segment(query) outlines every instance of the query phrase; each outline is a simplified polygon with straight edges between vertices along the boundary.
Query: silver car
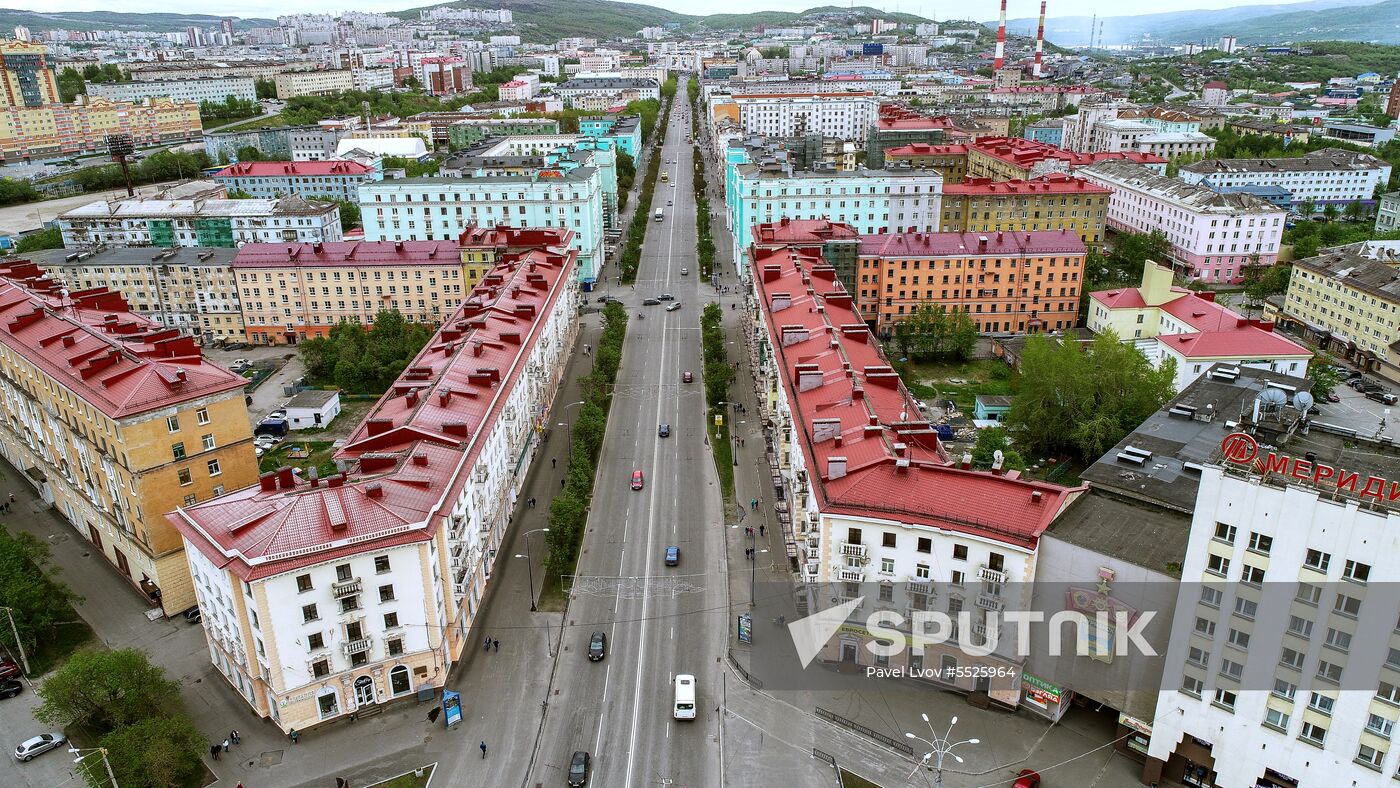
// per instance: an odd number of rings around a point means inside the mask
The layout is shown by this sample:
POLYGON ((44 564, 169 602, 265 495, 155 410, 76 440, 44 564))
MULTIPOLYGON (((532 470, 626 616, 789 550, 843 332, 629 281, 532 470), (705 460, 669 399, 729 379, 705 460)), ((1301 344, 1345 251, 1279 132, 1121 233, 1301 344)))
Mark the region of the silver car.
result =
POLYGON ((15 748, 14 757, 18 760, 26 762, 39 755, 66 743, 66 738, 63 733, 53 732, 39 735, 26 740, 15 748))

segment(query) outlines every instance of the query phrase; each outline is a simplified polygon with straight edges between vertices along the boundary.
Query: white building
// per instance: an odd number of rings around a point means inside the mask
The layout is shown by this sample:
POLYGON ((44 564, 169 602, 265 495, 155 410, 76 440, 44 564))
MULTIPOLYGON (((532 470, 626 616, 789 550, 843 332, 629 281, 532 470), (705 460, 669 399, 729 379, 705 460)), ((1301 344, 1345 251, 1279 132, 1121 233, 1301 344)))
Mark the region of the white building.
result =
POLYGON ((202 246, 232 248, 247 243, 300 242, 329 242, 341 240, 342 234, 338 205, 328 202, 310 202, 296 195, 274 199, 182 199, 172 200, 128 199, 96 201, 59 215, 58 221, 65 247, 122 246, 202 246))
POLYGON ((1297 157, 1266 159, 1211 159, 1191 164, 1180 168, 1180 177, 1187 183, 1204 183, 1214 188, 1240 186, 1278 186, 1290 192, 1294 203, 1312 202, 1317 205, 1350 203, 1358 200, 1369 201, 1374 199, 1378 185, 1383 188, 1388 183, 1392 169, 1389 163, 1373 155, 1337 148, 1325 148, 1297 157))
POLYGON ((634 100, 660 99, 660 84, 656 80, 641 78, 575 77, 555 87, 553 93, 565 99, 572 106, 581 106, 588 103, 582 100, 591 98, 611 103, 624 103, 634 100))
POLYGON ((281 408, 286 411, 286 418, 292 430, 325 428, 340 414, 341 408, 339 391, 331 390, 307 389, 292 396, 281 408))
POLYGON ((1400 711, 1400 635, 1396 635, 1396 581, 1400 579, 1400 548, 1394 536, 1400 523, 1388 490, 1394 490, 1400 466, 1393 448, 1355 435, 1337 436, 1315 424, 1310 432, 1284 437, 1298 411, 1283 405, 1275 417, 1244 418, 1235 435, 1221 430, 1224 450, 1203 467, 1163 679, 1148 752, 1174 781, 1183 770, 1200 784, 1231 788, 1262 786, 1378 786, 1391 783, 1400 765, 1400 751, 1392 745, 1392 733, 1400 711))
POLYGON ((102 83, 88 82, 86 89, 88 96, 98 96, 115 101, 139 103, 145 99, 167 96, 175 101, 201 103, 206 101, 222 104, 230 97, 252 102, 257 100, 254 78, 245 76, 232 76, 217 78, 183 79, 137 82, 102 83))
POLYGON ((549 407, 576 334, 577 290, 573 252, 544 247, 508 256, 491 270, 336 453, 350 470, 321 479, 287 469, 263 475, 260 483, 167 515, 184 538, 212 661, 255 712, 285 730, 304 729, 444 684, 478 613, 523 475, 506 469, 527 467, 539 443, 534 422, 549 407))
POLYGON ((802 94, 747 94, 727 96, 717 95, 711 99, 711 117, 716 105, 731 104, 736 106, 739 119, 746 132, 768 137, 790 137, 815 134, 840 140, 862 142, 879 115, 879 99, 870 91, 802 94))

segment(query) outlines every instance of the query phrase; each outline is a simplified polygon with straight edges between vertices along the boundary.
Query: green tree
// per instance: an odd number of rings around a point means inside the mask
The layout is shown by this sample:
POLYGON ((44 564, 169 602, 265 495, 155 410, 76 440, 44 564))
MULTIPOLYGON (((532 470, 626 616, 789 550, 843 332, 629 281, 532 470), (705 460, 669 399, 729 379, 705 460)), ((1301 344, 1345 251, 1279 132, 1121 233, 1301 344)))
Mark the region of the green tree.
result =
POLYGON ((322 196, 315 199, 326 201, 335 202, 339 207, 340 222, 342 231, 346 232, 360 226, 362 221, 362 214, 358 203, 344 199, 322 196))
POLYGON ((607 413, 595 402, 590 401, 581 406, 572 428, 572 432, 576 443, 584 447, 587 455, 591 460, 596 460, 601 450, 606 431, 607 413))
POLYGON ((1097 335, 1085 349, 1075 342, 1060 342, 1039 334, 1029 337, 1022 356, 1018 391, 1005 421, 1017 444, 1038 456, 1072 453, 1085 462, 1094 460, 1174 396, 1175 363, 1170 359, 1156 370, 1136 348, 1120 342, 1111 331, 1097 335))
POLYGON ((1279 263, 1269 266, 1251 265, 1245 267, 1245 293, 1252 302, 1261 303, 1275 295, 1280 295, 1286 292, 1292 274, 1292 266, 1285 263, 1279 263))
POLYGON ((989 470, 994 462, 996 451, 1003 451, 1003 470, 1022 470, 1027 466, 1021 455, 1011 447, 1006 429, 1002 427, 992 427, 978 430, 976 439, 972 452, 973 467, 982 470, 989 470))
POLYGON ((52 227, 44 230, 21 237, 15 247, 15 252, 20 254, 47 249, 58 249, 64 247, 60 227, 52 227))
POLYGON ((30 202, 40 199, 40 195, 29 181, 10 178, 0 178, 0 205, 12 205, 30 202))
POLYGON ((277 95, 275 80, 258 78, 255 82, 256 97, 261 100, 264 99, 276 99, 277 95))
POLYGON ((619 191, 624 192, 630 190, 634 182, 636 173, 635 162, 632 156, 625 151, 618 150, 616 154, 616 166, 619 191))
POLYGON ((1318 399, 1324 398, 1343 382, 1343 377, 1341 372, 1333 366, 1333 360, 1325 354, 1316 352, 1309 365, 1306 377, 1312 382, 1311 393, 1318 399))
POLYGON ((162 669, 152 664, 144 652, 136 649, 122 649, 113 651, 78 651, 36 690, 43 702, 34 711, 35 717, 46 724, 55 725, 89 724, 108 731, 178 707, 179 684, 166 678, 162 669))
POLYGON ((1323 206, 1323 215, 1329 222, 1335 220, 1338 213, 1337 203, 1329 202, 1323 206))
POLYGON ((15 629, 25 650, 32 653, 44 637, 52 632, 55 626, 65 623, 72 613, 72 604, 79 599, 65 584, 52 578, 51 552, 47 543, 25 532, 11 533, 0 528, 0 606, 8 607, 14 622, 14 630, 0 625, 0 642, 12 649, 15 645, 15 629))
MULTIPOLYGON (((101 746, 107 750, 107 756, 117 783, 125 788, 179 788, 198 783, 204 772, 202 757, 206 747, 204 736, 185 715, 149 716, 117 729, 101 738, 101 746)), ((106 788, 111 784, 95 753, 85 763, 84 776, 91 788, 106 788)))
POLYGON ((68 103, 74 101, 77 95, 86 93, 86 82, 82 73, 71 67, 64 67, 57 76, 57 85, 61 102, 68 103))
POLYGON ((261 150, 257 147, 251 146, 241 146, 236 151, 236 157, 239 162, 249 162, 262 161, 265 157, 261 150))

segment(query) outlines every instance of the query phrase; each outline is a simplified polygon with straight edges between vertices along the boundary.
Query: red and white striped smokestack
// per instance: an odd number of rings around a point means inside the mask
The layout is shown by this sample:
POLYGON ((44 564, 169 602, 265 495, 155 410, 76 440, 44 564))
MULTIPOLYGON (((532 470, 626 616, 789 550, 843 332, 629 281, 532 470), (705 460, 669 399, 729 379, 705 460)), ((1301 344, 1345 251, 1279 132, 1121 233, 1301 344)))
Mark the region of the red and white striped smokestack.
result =
POLYGON ((1044 32, 1046 13, 1046 0, 1042 0, 1040 7, 1040 13, 1033 67, 1033 79, 1040 79, 1042 75, 1042 59, 1044 32))
POLYGON ((1000 70, 1004 64, 1006 25, 1007 0, 1001 0, 1000 14, 995 53, 994 70, 1000 70))

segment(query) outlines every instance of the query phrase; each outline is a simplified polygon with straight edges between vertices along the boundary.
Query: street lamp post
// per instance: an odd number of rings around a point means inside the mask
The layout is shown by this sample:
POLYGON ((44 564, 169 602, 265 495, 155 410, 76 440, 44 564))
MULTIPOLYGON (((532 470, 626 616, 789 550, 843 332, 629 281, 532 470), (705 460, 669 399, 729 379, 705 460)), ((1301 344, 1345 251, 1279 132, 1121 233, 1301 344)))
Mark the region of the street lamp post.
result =
POLYGON ((954 748, 965 744, 970 745, 980 744, 980 740, 976 738, 955 742, 951 741, 951 732, 958 719, 956 716, 952 717, 948 729, 941 738, 933 728, 927 714, 920 714, 929 729, 932 739, 926 739, 906 731, 905 738, 919 741, 930 748, 911 772, 910 778, 922 767, 927 766, 932 758, 934 762, 935 777, 934 788, 942 788, 943 762, 945 756, 951 755, 958 764, 964 763, 963 758, 953 753, 954 748))
POLYGON ((13 610, 9 607, 0 607, 7 613, 23 668, 27 676, 31 673, 30 668, 13 616, 13 610))
POLYGON ((88 755, 95 752, 100 754, 105 768, 109 777, 111 788, 119 788, 118 784, 108 758, 108 752, 106 748, 97 748, 81 749, 69 747, 68 753, 78 756, 74 759, 73 763, 82 763, 88 755))
MULTIPOLYGON (((571 446, 571 418, 565 422, 561 423, 562 426, 566 426, 566 440, 571 446)), ((561 412, 567 412, 568 409, 577 406, 584 405, 586 401, 577 401, 563 406, 560 408, 561 412)))
POLYGON ((529 538, 531 534, 538 532, 548 532, 550 528, 540 528, 525 532, 524 536, 526 548, 525 555, 515 555, 516 558, 525 558, 527 561, 527 573, 530 592, 530 608, 531 612, 536 612, 537 608, 533 583, 532 560, 530 553, 530 545, 529 538))

